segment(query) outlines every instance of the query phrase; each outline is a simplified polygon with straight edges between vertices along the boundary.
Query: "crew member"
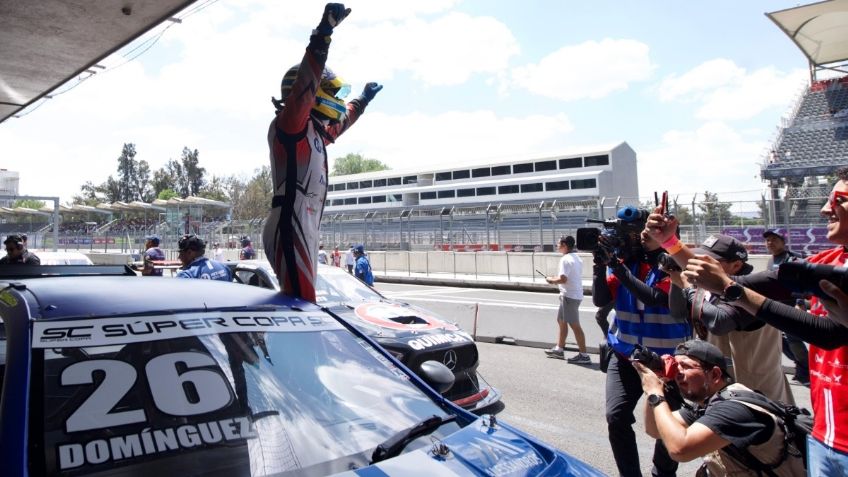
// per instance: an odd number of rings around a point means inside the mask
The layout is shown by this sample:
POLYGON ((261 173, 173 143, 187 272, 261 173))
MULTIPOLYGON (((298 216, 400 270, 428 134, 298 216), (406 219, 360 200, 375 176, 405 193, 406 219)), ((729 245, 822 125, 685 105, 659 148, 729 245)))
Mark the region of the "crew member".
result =
POLYGON ((252 241, 247 235, 241 238, 240 242, 243 248, 240 250, 239 257, 240 260, 252 260, 256 258, 256 253, 252 245, 252 241))
POLYGON ((141 272, 143 276, 163 276, 163 269, 154 267, 154 261, 165 261, 165 253, 159 248, 160 242, 160 237, 157 235, 150 235, 145 238, 145 251, 143 255, 143 268, 141 272))
POLYGON ((33 253, 28 250, 25 241, 21 235, 15 234, 10 234, 4 241, 6 251, 6 255, 0 259, 0 265, 24 264, 29 265, 40 265, 40 259, 33 253))
POLYGON ((353 249, 356 262, 354 275, 369 286, 373 286, 374 280, 370 263, 365 253, 364 245, 358 243, 353 249))
POLYGON ((179 259, 182 263, 182 267, 176 276, 179 278, 191 278, 208 279, 232 282, 232 276, 229 268, 219 262, 205 257, 205 242, 194 234, 190 234, 182 236, 178 242, 179 259))
POLYGON ((274 191, 271 210, 263 232, 266 255, 275 271, 283 293, 315 301, 314 283, 316 279, 320 224, 327 192, 327 179, 328 173, 326 145, 333 142, 355 122, 382 87, 376 83, 368 83, 359 97, 346 104, 343 99, 351 89, 325 65, 332 32, 351 12, 340 3, 329 3, 325 7, 321 21, 313 32, 301 63, 289 69, 283 77, 280 100, 273 100, 276 110, 276 116, 270 125, 268 135, 274 191))

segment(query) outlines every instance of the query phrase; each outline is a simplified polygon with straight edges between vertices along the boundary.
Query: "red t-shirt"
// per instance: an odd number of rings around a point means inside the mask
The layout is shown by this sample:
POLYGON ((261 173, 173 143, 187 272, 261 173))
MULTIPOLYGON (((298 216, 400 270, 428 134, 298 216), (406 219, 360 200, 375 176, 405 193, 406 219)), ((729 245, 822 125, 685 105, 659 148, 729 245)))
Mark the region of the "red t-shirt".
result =
MULTIPOLYGON (((842 382, 848 368, 848 344, 832 350, 821 349, 811 344, 809 350, 810 386, 814 418, 813 437, 828 446, 843 452, 848 452, 848 381, 842 382)), ((848 260, 848 254, 842 246, 837 248, 819 253, 807 259, 807 262, 843 266, 848 260)), ((827 313, 822 304, 817 298, 812 297, 810 313, 824 317, 827 313)))

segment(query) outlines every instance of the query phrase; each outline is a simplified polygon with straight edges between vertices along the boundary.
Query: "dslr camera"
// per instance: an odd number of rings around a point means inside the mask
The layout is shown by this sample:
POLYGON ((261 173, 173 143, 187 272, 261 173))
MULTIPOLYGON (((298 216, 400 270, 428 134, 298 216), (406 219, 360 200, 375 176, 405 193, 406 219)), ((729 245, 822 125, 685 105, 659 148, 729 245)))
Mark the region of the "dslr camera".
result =
POLYGON ((830 265, 809 263, 802 261, 793 261, 779 265, 778 274, 778 281, 797 294, 806 295, 810 294, 825 299, 833 299, 819 288, 819 280, 828 280, 844 291, 848 291, 848 267, 837 267, 830 265))
POLYGON ((650 213, 647 209, 639 209, 630 205, 619 210, 615 219, 601 220, 587 219, 587 223, 597 223, 602 225, 601 229, 593 227, 578 228, 576 234, 576 248, 581 251, 594 252, 602 247, 599 240, 600 236, 605 236, 604 247, 621 256, 630 256, 641 249, 641 233, 644 228, 650 213))

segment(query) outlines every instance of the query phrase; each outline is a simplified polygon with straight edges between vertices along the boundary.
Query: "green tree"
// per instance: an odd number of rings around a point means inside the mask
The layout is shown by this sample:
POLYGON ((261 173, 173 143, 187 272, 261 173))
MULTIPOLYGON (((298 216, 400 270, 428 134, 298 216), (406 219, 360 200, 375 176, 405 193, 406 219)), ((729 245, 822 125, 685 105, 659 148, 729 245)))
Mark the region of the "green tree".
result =
POLYGON ((160 191, 157 197, 157 199, 164 200, 168 200, 175 197, 179 197, 178 193, 172 189, 165 189, 161 191, 160 191))
POLYGON ((79 194, 73 196, 71 202, 72 205, 80 205, 95 206, 105 200, 99 190, 99 186, 94 185, 91 181, 86 181, 81 187, 79 194))
POLYGON ((45 206, 46 203, 43 201, 28 199, 19 199, 14 202, 13 207, 15 208, 19 207, 37 210, 45 206))
POLYGON ((273 196, 273 184, 269 165, 255 170, 255 175, 245 182, 235 178, 230 178, 228 185, 230 199, 233 209, 233 219, 240 220, 247 220, 266 216, 269 207, 273 196))
POLYGON ((140 201, 147 203, 151 202, 155 197, 150 179, 150 166, 146 160, 141 160, 138 162, 137 173, 137 178, 135 196, 140 201))
POLYGON ((178 180, 181 196, 184 198, 198 194, 205 184, 205 168, 199 166, 199 153, 197 149, 191 150, 184 146, 182 153, 181 161, 182 169, 182 174, 178 180))
POLYGON ((347 154, 345 157, 335 158, 330 176, 356 174, 366 172, 386 170, 390 169, 389 166, 376 159, 368 159, 359 154, 347 154))
POLYGON ((693 225, 693 219, 692 214, 690 208, 684 205, 683 206, 676 202, 670 204, 670 212, 674 214, 678 220, 681 225, 693 225))
POLYGON ((728 225, 733 223, 730 210, 732 203, 724 203, 720 202, 717 194, 705 191, 703 200, 698 204, 698 208, 701 210, 703 222, 708 225, 728 225))
POLYGON ((118 201, 129 202, 135 200, 135 192, 137 189, 137 180, 138 182, 137 169, 138 165, 135 159, 136 153, 135 145, 131 143, 124 143, 121 154, 118 159, 117 175, 118 193, 118 201))
POLYGON ((204 198, 225 202, 229 200, 226 190, 226 179, 218 176, 213 175, 212 179, 206 183, 197 195, 204 198))
POLYGON ((153 194, 158 198, 162 191, 169 190, 176 192, 179 188, 179 181, 183 174, 183 169, 181 163, 171 158, 164 166, 154 172, 152 181, 153 194))

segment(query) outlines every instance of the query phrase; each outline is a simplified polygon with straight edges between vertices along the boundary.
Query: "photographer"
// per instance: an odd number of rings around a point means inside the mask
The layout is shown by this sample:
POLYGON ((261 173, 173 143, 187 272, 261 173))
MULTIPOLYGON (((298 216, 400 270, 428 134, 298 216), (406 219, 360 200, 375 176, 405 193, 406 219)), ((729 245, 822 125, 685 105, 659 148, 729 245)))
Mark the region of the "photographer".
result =
MULTIPOLYGON (((623 208, 618 217, 635 217, 622 223, 614 237, 600 236, 599 246, 594 253, 594 261, 592 293, 595 306, 602 307, 613 301, 616 314, 612 328, 616 331, 608 333, 608 340, 614 351, 608 367, 606 383, 606 415, 610 443, 619 473, 623 476, 641 475, 635 435, 632 426, 635 421, 633 412, 642 394, 639 375, 630 363, 629 358, 640 345, 659 354, 670 354, 678 344, 688 339, 691 333, 688 325, 673 318, 668 310, 668 293, 670 282, 666 274, 659 270, 657 260, 660 249, 659 244, 642 232, 647 212, 636 214, 622 214, 623 208), (617 242, 615 247, 610 246, 610 241, 617 242), (607 264, 611 273, 608 277, 607 264)), ((656 476, 676 475, 677 463, 670 458, 661 441, 656 441, 652 474, 656 476)))
MULTIPOLYGON (((721 338, 725 337, 733 363, 733 374, 737 382, 761 392, 771 399, 794 405, 794 398, 782 369, 780 349, 781 336, 779 331, 757 319, 743 308, 733 303, 722 300, 720 295, 703 289, 690 287, 683 276, 672 273, 673 286, 670 295, 670 308, 673 315, 682 319, 691 318, 693 326, 700 338, 720 347, 721 338)), ((750 274, 753 268, 747 261, 749 255, 743 244, 729 235, 712 235, 693 253, 713 257, 725 273, 741 276, 750 274)))
MULTIPOLYGON (((834 318, 843 323, 847 313, 845 295, 834 290, 835 286, 823 280, 818 283, 822 290, 836 301, 820 296, 812 297, 810 314, 776 301, 790 298, 791 290, 779 284, 773 272, 758 273, 735 281, 726 275, 712 258, 706 257, 688 260, 695 255, 672 237, 677 224, 674 218, 655 213, 648 218, 648 226, 651 236, 662 242, 677 263, 683 262, 688 267, 684 275, 693 283, 712 292, 731 293, 738 296, 737 303, 757 317, 783 331, 794 335, 810 344, 810 386, 814 417, 814 429, 808 441, 808 475, 845 475, 848 464, 848 427, 843 424, 848 421, 848 380, 843 381, 848 360, 848 328, 827 317, 833 312, 834 318), (770 296, 766 299, 760 292, 770 296)), ((821 209, 822 215, 828 220, 827 239, 838 247, 807 258, 808 263, 843 266, 848 258, 848 168, 836 170, 837 181, 828 200, 821 209)))
MULTIPOLYGON (((699 457, 705 458, 701 469, 706 471, 706 475, 762 475, 805 476, 803 462, 798 452, 790 452, 785 429, 780 425, 777 416, 764 407, 748 405, 732 397, 734 393, 751 393, 750 389, 734 382, 727 371, 725 357, 718 348, 704 341, 692 340, 679 345, 673 354, 676 366, 673 379, 677 383, 680 394, 698 407, 686 406, 675 412, 667 403, 667 399, 674 397, 665 392, 662 380, 655 372, 638 362, 633 364, 640 374, 643 389, 647 396, 645 410, 645 429, 650 436, 663 441, 674 459, 680 462, 687 462, 699 457)), ((703 475, 700 470, 696 475, 703 475)))

